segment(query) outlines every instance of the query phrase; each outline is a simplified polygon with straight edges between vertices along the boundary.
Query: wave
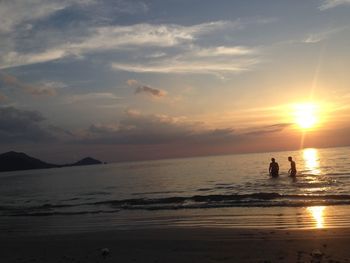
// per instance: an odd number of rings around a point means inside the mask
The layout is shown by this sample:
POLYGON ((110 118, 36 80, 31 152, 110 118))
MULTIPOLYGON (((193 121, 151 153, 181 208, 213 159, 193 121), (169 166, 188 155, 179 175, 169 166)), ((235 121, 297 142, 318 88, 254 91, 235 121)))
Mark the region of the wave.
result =
POLYGON ((324 175, 329 176, 343 176, 341 175, 349 176, 350 174, 349 172, 340 172, 336 173, 334 172, 332 173, 327 173, 324 175))
POLYGON ((119 210, 113 210, 109 211, 103 210, 96 210, 94 211, 82 211, 64 212, 55 211, 49 212, 33 212, 27 213, 29 212, 20 212, 15 214, 9 215, 7 216, 51 216, 58 215, 62 216, 77 215, 97 214, 115 213, 121 211, 119 210))
POLYGON ((350 202, 350 195, 290 195, 285 195, 277 193, 255 193, 251 194, 239 194, 217 195, 197 195, 190 197, 177 197, 157 198, 149 199, 143 198, 135 199, 111 200, 96 202, 93 204, 108 204, 120 206, 123 205, 138 205, 161 204, 184 203, 189 201, 196 202, 213 202, 236 201, 257 201, 262 200, 262 201, 279 199, 290 200, 349 200, 350 202))
POLYGON ((197 209, 235 207, 274 207, 278 206, 285 207, 296 207, 322 205, 350 205, 350 195, 317 195, 313 194, 297 195, 285 195, 278 193, 266 193, 241 194, 194 195, 189 197, 181 196, 177 196, 161 198, 140 198, 116 200, 107 200, 95 202, 89 202, 73 204, 54 204, 46 203, 41 205, 21 207, 9 206, 0 206, 0 215, 11 216, 39 216, 62 215, 77 215, 86 214, 109 213, 115 213, 124 210, 166 210, 189 209, 197 209))

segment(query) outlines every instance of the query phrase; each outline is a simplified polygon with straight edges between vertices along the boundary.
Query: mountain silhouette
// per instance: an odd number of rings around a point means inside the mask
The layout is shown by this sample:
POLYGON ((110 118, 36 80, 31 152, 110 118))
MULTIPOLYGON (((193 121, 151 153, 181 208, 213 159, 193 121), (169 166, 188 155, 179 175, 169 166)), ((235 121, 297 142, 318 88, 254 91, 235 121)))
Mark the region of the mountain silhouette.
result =
POLYGON ((67 166, 78 166, 91 165, 102 164, 102 162, 93 158, 89 157, 87 157, 75 163, 66 165, 67 166))
POLYGON ((98 160, 94 159, 90 157, 85 158, 77 162, 70 164, 60 165, 47 163, 38 159, 32 157, 20 152, 11 151, 1 154, 0 155, 0 172, 9 171, 23 170, 40 169, 54 168, 74 166, 93 165, 98 164, 102 164, 102 162, 98 160))

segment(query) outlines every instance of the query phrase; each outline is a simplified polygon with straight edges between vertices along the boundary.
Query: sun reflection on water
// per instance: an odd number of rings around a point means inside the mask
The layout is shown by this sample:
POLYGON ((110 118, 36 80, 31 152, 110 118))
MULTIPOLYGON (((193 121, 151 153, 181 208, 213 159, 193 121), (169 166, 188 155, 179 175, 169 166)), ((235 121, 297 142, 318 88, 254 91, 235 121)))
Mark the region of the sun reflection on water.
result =
POLYGON ((305 164, 304 164, 306 169, 310 171, 314 174, 320 174, 320 165, 319 161, 318 150, 313 148, 303 149, 303 157, 305 164))
POLYGON ((321 229, 319 228, 324 228, 324 218, 325 206, 314 206, 312 207, 308 207, 307 209, 310 214, 311 214, 315 221, 315 228, 321 229))

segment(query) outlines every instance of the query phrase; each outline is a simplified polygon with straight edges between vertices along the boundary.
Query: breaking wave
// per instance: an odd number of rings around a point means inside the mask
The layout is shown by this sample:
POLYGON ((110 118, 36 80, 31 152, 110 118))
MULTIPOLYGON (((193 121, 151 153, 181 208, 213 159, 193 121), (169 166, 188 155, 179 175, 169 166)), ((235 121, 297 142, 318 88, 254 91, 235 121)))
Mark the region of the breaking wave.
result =
POLYGON ((37 206, 20 207, 10 206, 0 206, 0 215, 7 216, 39 216, 62 215, 96 214, 99 213, 116 213, 123 210, 164 210, 187 209, 203 209, 233 207, 274 207, 278 206, 293 207, 297 207, 321 205, 343 205, 350 204, 350 195, 285 195, 278 193, 255 193, 251 194, 236 194, 200 195, 196 195, 188 197, 183 196, 179 196, 160 198, 142 198, 100 201, 96 202, 89 202, 74 204, 51 204, 49 203, 37 206))

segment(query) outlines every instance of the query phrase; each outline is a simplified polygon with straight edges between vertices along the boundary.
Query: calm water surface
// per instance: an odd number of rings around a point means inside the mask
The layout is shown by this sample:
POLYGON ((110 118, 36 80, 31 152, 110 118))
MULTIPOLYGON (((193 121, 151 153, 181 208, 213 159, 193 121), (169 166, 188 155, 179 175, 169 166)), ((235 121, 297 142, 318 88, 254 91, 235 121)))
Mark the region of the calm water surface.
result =
POLYGON ((347 206, 350 202, 350 148, 306 149, 300 151, 233 155, 114 164, 103 165, 0 173, 0 229, 14 229, 27 222, 29 217, 32 226, 37 221, 39 229, 43 222, 68 222, 72 226, 86 228, 89 224, 96 226, 117 225, 122 226, 170 223, 174 225, 202 225, 243 226, 242 222, 246 222, 245 226, 267 226, 273 224, 283 226, 300 222, 305 226, 323 227, 328 224, 323 219, 326 213, 334 225, 342 225, 347 219, 347 206), (275 157, 280 166, 281 175, 277 180, 268 177, 268 166, 271 157, 275 157), (286 175, 289 168, 287 156, 293 156, 297 164, 298 177, 294 180, 286 175), (83 216, 85 224, 78 223, 83 216), (265 216, 258 215, 262 210, 265 216), (332 208, 334 213, 327 213, 332 208))

